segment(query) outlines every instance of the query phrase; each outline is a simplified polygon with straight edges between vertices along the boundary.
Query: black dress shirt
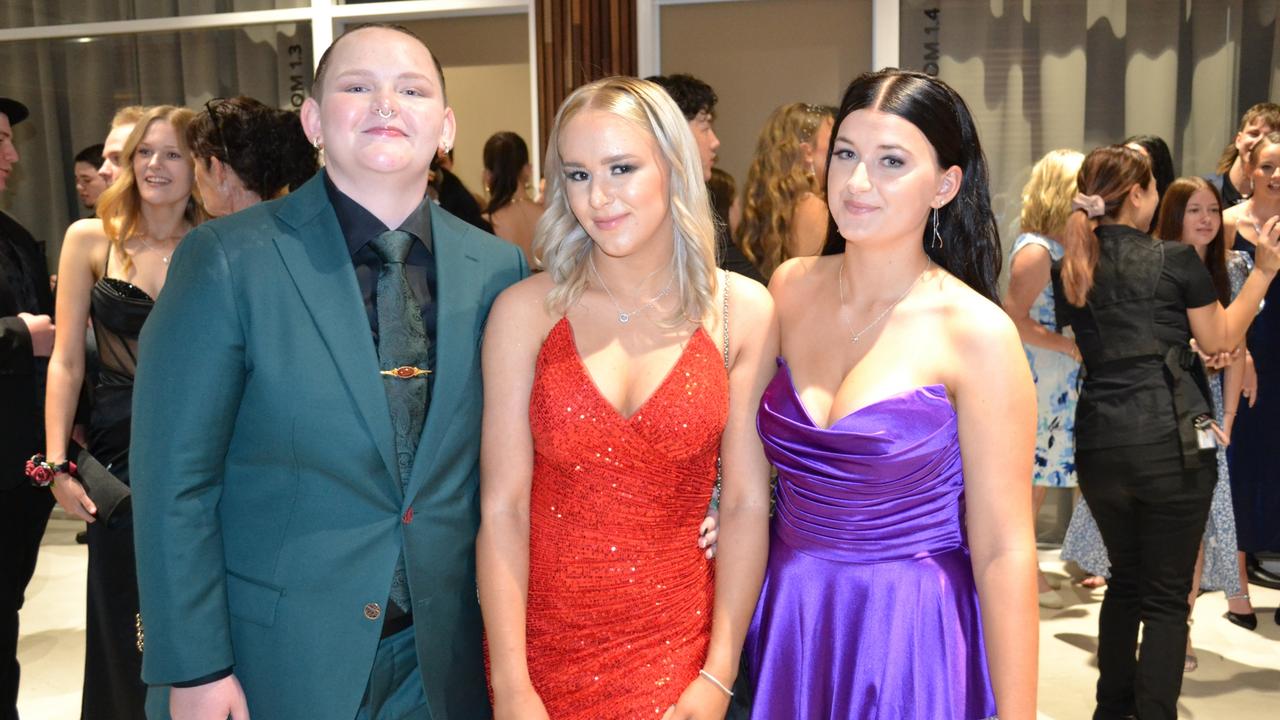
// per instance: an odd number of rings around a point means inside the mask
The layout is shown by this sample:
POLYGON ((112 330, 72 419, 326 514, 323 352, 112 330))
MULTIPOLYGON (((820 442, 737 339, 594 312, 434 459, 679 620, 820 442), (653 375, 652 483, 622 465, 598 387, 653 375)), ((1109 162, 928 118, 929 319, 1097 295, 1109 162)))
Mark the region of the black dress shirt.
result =
MULTIPOLYGON (((370 212, 337 188, 326 174, 324 178, 325 187, 349 249, 368 318, 375 346, 378 340, 378 326, 376 300, 377 279, 382 267, 382 261, 370 243, 389 228, 370 212)), ((430 362, 434 370, 436 331, 436 310, 434 298, 437 278, 430 218, 431 199, 425 196, 422 201, 397 229, 411 234, 419 241, 412 245, 406 261, 406 275, 412 293, 421 307, 426 333, 431 345, 430 362)))

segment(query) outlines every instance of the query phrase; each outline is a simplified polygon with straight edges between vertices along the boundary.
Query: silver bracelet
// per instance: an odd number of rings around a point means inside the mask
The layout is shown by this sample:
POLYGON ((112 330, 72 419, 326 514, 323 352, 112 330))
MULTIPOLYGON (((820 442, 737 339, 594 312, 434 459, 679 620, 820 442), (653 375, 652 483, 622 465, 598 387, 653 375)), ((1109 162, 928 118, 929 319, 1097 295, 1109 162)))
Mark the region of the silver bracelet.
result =
POLYGON ((728 697, 732 698, 735 694, 705 669, 699 669, 699 675, 704 678, 725 693, 728 697))

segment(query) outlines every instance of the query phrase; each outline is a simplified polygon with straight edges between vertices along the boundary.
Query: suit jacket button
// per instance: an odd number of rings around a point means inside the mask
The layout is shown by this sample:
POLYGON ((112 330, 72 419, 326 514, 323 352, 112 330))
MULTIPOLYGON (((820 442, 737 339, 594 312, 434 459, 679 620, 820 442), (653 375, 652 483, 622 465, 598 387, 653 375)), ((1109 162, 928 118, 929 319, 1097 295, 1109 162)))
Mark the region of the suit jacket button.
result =
POLYGON ((369 603, 364 606, 364 616, 369 620, 375 620, 379 618, 381 614, 381 609, 378 603, 369 603))

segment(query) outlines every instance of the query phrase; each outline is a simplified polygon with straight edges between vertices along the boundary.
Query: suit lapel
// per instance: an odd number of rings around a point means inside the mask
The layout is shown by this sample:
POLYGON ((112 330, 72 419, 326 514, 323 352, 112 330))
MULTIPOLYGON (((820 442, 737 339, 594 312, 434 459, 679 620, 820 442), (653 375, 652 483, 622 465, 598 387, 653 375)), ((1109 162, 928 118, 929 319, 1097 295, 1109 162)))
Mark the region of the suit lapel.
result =
POLYGON ((416 454, 407 491, 408 497, 414 497, 431 474, 440 455, 441 445, 460 402, 472 401, 479 402, 479 398, 468 398, 478 342, 475 332, 481 283, 479 276, 480 261, 469 251, 465 237, 468 226, 457 227, 461 222, 447 216, 436 206, 431 211, 434 257, 436 262, 437 296, 436 368, 430 407, 416 454))
POLYGON ((317 176, 281 202, 277 216, 295 230, 291 233, 280 233, 274 240, 286 267, 342 377, 353 400, 376 445, 391 478, 398 477, 394 448, 394 437, 389 410, 361 293, 355 275, 350 255, 321 178, 317 176))

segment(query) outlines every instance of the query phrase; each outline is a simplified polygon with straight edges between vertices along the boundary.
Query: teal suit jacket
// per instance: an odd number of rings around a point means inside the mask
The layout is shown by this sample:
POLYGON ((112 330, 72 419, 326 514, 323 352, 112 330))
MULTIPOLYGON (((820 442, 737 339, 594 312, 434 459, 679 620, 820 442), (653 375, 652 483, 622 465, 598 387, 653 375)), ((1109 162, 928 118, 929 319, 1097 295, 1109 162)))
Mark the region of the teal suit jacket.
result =
POLYGON ((490 305, 499 292, 528 273, 519 249, 460 221, 438 207, 431 208, 438 319, 433 397, 406 492, 397 480, 393 430, 370 328, 348 249, 319 175, 291 195, 200 226, 185 238, 174 255, 166 286, 142 333, 134 405, 131 458, 137 563, 145 646, 143 672, 156 716, 167 717, 168 686, 234 666, 255 720, 353 718, 361 701, 379 639, 382 617, 369 619, 371 602, 384 607, 397 558, 403 547, 413 601, 418 657, 433 720, 489 718, 475 577, 481 387, 479 344, 490 305))

